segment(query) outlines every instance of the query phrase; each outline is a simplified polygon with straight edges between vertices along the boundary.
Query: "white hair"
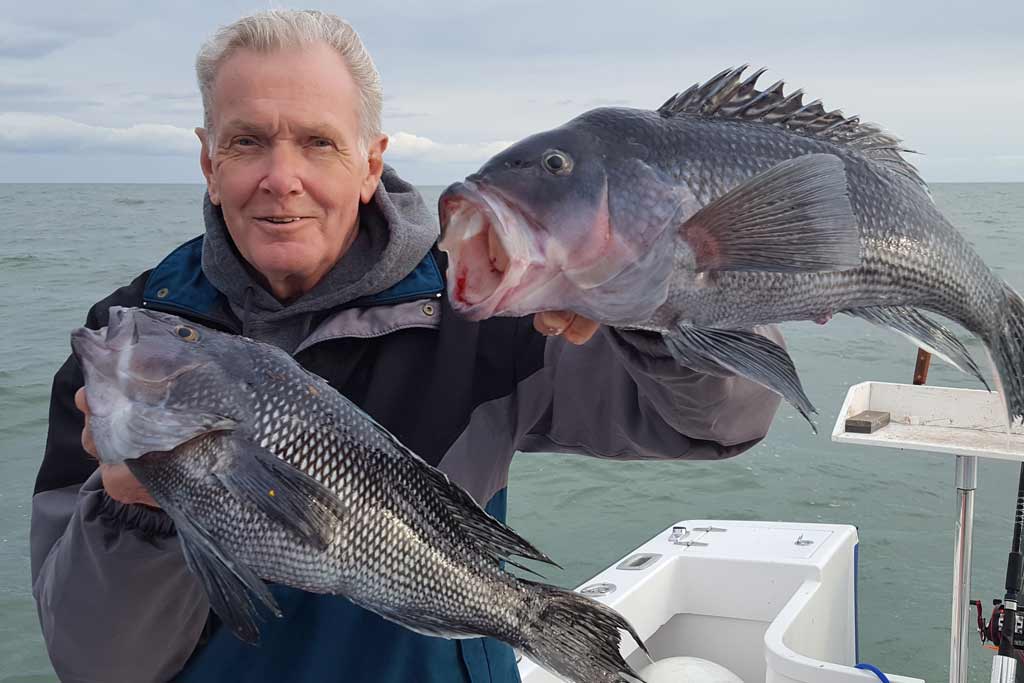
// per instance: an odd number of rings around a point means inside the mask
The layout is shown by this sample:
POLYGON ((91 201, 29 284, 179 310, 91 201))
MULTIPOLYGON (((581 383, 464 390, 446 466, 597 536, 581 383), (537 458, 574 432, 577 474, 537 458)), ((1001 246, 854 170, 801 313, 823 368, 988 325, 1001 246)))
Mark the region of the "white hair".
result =
POLYGON ((337 16, 315 10, 267 10, 244 17, 220 29, 199 50, 196 61, 196 73, 204 109, 204 126, 212 138, 215 134, 213 130, 213 87, 220 65, 238 49, 247 49, 262 53, 268 53, 284 48, 301 47, 322 42, 334 49, 344 60, 359 92, 359 140, 361 152, 365 154, 371 140, 381 133, 381 116, 383 93, 379 73, 358 35, 352 26, 337 16))

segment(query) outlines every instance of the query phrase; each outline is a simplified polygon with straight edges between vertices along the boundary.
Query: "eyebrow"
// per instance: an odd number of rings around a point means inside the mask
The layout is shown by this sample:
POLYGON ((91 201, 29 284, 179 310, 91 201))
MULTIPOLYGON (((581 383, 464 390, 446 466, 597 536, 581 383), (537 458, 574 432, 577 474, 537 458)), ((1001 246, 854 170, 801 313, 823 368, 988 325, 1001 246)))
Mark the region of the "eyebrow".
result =
MULTIPOLYGON (((334 126, 324 122, 320 122, 309 125, 300 125, 293 127, 300 135, 327 137, 341 142, 342 137, 340 133, 334 126)), ((232 119, 223 126, 223 130, 237 134, 264 134, 268 131, 265 126, 242 119, 232 119)))

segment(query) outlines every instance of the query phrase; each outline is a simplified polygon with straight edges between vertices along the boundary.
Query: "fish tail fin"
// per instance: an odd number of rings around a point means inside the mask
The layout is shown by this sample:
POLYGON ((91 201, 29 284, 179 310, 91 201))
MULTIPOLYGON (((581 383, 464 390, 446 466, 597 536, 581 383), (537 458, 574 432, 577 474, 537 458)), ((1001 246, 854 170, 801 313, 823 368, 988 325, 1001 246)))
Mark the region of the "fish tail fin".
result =
POLYGON ((525 653, 538 664, 569 680, 632 683, 644 681, 620 654, 621 631, 627 631, 650 658, 648 650, 634 629, 622 615, 604 604, 575 592, 544 584, 520 580, 538 594, 541 605, 532 626, 536 635, 522 646, 525 653))
POLYGON ((1006 298, 1005 315, 1001 326, 989 340, 989 349, 1006 405, 1010 421, 1024 417, 1024 299, 1008 285, 1004 285, 1004 294, 1006 298))

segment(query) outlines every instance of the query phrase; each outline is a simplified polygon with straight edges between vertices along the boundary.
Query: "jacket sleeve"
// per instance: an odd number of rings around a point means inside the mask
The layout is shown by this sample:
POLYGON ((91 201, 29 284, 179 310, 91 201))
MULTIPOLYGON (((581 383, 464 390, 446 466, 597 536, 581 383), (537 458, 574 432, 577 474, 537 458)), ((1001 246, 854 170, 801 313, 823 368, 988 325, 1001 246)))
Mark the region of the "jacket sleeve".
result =
MULTIPOLYGON (((133 681, 167 681, 182 668, 198 642, 209 613, 208 602, 197 579, 187 569, 172 523, 164 512, 139 505, 123 505, 107 496, 94 461, 80 447, 83 417, 73 404, 73 395, 84 382, 76 359, 70 357, 54 378, 46 450, 33 497, 30 536, 32 583, 45 643, 55 671, 62 681, 84 682, 133 681)), ((96 305, 86 324, 98 328, 106 322, 106 306, 96 305)))
MULTIPOLYGON (((704 374, 681 366, 672 358, 660 340, 639 332, 620 332, 603 326, 593 338, 582 346, 574 346, 557 337, 547 339, 544 351, 545 395, 542 400, 545 410, 520 442, 519 449, 528 452, 571 452, 611 458, 720 459, 737 455, 760 441, 766 434, 781 399, 767 388, 737 376, 704 374)), ((755 330, 781 344, 783 339, 776 328, 768 327, 755 330)))

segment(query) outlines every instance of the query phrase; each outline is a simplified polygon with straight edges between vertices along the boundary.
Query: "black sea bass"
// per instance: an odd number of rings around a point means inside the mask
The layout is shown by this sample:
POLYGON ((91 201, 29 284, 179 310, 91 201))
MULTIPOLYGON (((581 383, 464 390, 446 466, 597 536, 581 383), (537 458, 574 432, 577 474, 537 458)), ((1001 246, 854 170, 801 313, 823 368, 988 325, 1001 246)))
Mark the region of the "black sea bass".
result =
POLYGON ((960 340, 921 311, 931 311, 959 323, 986 343, 1011 419, 1024 416, 1024 300, 993 274, 935 206, 922 179, 902 155, 898 138, 814 102, 803 105, 800 91, 785 95, 781 82, 761 91, 755 85, 763 70, 743 79, 745 67, 729 70, 668 100, 656 111, 619 108, 594 109, 553 130, 530 136, 492 158, 476 173, 447 189, 440 200, 444 250, 449 254, 449 291, 453 306, 474 319, 565 308, 612 326, 658 331, 679 363, 705 371, 724 368, 774 389, 806 415, 813 411, 786 351, 749 329, 756 325, 795 320, 825 321, 840 312, 889 327, 985 382, 960 340))
POLYGON ((108 327, 98 331, 81 328, 72 334, 73 351, 83 367, 91 426, 101 462, 126 464, 174 521, 188 565, 201 580, 215 612, 241 638, 251 641, 257 638, 256 601, 276 612, 275 600, 261 578, 318 593, 337 594, 417 632, 451 638, 492 636, 520 648, 537 662, 571 681, 609 683, 636 678, 619 653, 621 629, 636 635, 622 617, 608 607, 571 591, 519 579, 500 568, 513 555, 550 563, 549 559, 503 524, 486 514, 463 489, 414 454, 322 379, 304 370, 287 353, 273 346, 208 329, 165 313, 112 307, 108 327))

